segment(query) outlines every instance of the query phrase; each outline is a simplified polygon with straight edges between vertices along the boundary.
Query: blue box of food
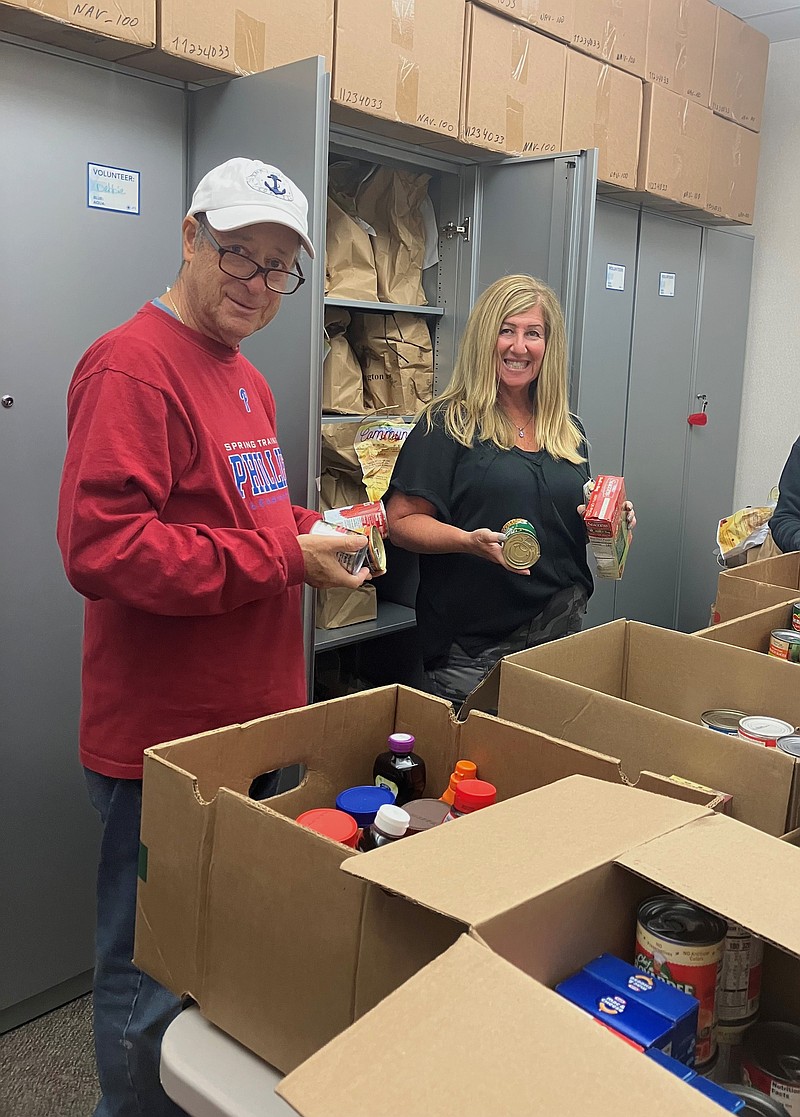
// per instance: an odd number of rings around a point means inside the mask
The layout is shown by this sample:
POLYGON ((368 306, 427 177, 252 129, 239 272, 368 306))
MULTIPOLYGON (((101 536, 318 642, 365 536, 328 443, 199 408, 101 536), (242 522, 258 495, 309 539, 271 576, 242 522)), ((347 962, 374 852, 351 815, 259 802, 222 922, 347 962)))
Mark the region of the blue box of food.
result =
POLYGON ((697 1077, 696 1072, 691 1068, 669 1055, 658 1049, 653 1048, 644 1053, 650 1058, 672 1074, 686 1082, 690 1082, 697 1077))
POLYGON ((608 983, 583 970, 556 986, 556 991, 565 998, 597 1019, 646 1049, 654 1047, 670 1052, 672 1040, 672 1023, 666 1017, 635 999, 625 996, 608 983))
POLYGON ((602 954, 583 968, 594 977, 606 983, 622 995, 656 1012, 671 1022, 672 1039, 669 1054, 680 1062, 690 1066, 694 1066, 699 1003, 693 996, 662 981, 609 954, 602 954))

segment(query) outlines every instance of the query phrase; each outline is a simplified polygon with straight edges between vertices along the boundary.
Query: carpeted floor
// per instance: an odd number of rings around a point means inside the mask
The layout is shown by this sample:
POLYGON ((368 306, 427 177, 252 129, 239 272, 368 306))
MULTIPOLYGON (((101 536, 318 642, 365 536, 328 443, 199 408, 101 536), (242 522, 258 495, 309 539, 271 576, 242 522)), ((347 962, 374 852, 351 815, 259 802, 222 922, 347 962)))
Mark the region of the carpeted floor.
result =
POLYGON ((91 1017, 91 996, 87 995, 14 1030, 0 1036, 0 1117, 90 1117, 99 1097, 94 1060, 91 1017))

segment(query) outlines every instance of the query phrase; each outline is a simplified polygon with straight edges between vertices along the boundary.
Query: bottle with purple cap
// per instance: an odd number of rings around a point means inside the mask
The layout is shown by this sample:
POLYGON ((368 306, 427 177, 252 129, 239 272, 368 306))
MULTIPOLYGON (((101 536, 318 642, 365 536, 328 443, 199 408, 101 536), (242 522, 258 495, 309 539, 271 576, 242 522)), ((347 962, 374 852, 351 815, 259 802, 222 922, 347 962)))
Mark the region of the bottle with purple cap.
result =
POLYGON ((415 740, 413 735, 406 733, 392 733, 388 739, 388 749, 377 756, 374 763, 373 776, 375 785, 386 788, 394 793, 396 806, 402 806, 409 801, 422 798, 425 792, 426 778, 426 768, 424 760, 414 752, 415 740))

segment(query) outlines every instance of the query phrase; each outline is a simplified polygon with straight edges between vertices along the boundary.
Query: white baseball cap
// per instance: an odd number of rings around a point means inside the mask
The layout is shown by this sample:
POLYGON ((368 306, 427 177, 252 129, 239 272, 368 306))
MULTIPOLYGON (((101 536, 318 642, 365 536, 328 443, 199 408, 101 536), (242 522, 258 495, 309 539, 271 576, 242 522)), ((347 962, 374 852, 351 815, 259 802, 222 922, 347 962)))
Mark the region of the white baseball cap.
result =
POLYGON ((237 157, 230 159, 208 172, 200 181, 194 193, 187 216, 205 213, 212 228, 224 232, 263 222, 271 222, 283 225, 297 232, 309 256, 313 259, 315 252, 308 235, 308 202, 302 191, 277 167, 255 160, 237 157))

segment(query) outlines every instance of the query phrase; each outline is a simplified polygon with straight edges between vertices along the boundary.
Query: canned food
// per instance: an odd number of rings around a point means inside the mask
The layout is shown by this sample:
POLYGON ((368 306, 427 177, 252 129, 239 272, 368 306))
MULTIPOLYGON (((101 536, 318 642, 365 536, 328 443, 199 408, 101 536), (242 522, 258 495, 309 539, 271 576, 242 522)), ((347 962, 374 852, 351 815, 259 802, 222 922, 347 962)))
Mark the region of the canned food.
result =
POLYGON ((755 1022, 755 1018, 734 1023, 718 1022, 717 1034, 719 1059, 715 1073, 715 1080, 719 1083, 738 1082, 741 1078, 741 1061, 744 1037, 747 1031, 755 1022))
POLYGON ((793 604, 792 617, 792 628, 796 631, 800 631, 800 602, 796 602, 793 604))
POLYGON ((753 1086, 773 1100, 783 1105, 791 1117, 800 1117, 800 1027, 784 1023, 765 1023, 754 1025, 745 1038, 742 1055, 742 1072, 745 1085, 753 1086))
POLYGON ((323 512, 323 518, 326 522, 357 530, 362 530, 372 526, 376 527, 384 539, 388 533, 388 524, 385 508, 382 501, 375 501, 332 509, 323 512))
POLYGON ((740 1111, 740 1117, 788 1117, 787 1110, 778 1102, 768 1097, 753 1087, 725 1082, 723 1087, 733 1094, 745 1100, 746 1104, 744 1109, 740 1111))
POLYGON ((793 629, 771 631, 768 655, 796 663, 800 662, 800 632, 793 629))
POLYGON ((778 738, 793 735, 795 727, 779 719, 766 716, 756 715, 743 717, 739 722, 738 735, 745 740, 768 747, 776 747, 778 738))
MULTIPOLYGON (((337 559, 347 572, 351 574, 357 574, 361 569, 367 559, 368 551, 368 541, 365 540, 363 548, 355 552, 337 552, 337 559)), ((363 533, 352 531, 344 527, 324 522, 319 522, 314 525, 313 533, 323 535, 343 535, 347 536, 358 535, 363 535, 363 533)))
POLYGON ((735 1023, 750 1019, 758 1012, 760 998, 763 955, 763 941, 736 923, 729 923, 725 943, 720 987, 717 1002, 718 1022, 735 1023))
POLYGON ((792 756, 800 758, 800 735, 792 734, 778 739, 777 744, 778 749, 792 756))
POLYGON ((533 525, 528 520, 517 518, 507 522, 501 530, 505 537, 502 547, 504 557, 507 564, 515 569, 529 569, 539 560, 541 552, 539 542, 533 525))
POLYGON ((638 909, 635 952, 635 965, 695 997, 699 1002, 696 1060, 699 1069, 704 1064, 709 1064, 716 1054, 716 1000, 721 972, 727 926, 725 921, 685 901, 669 895, 659 895, 643 902, 638 909))
POLYGON ((386 572, 386 551, 383 539, 377 527, 373 526, 363 529, 362 533, 367 537, 366 563, 370 572, 373 576, 378 576, 386 572))
POLYGON ((707 727, 723 734, 734 736, 738 735, 739 721, 747 715, 742 711, 723 709, 713 709, 701 713, 700 722, 707 727))

